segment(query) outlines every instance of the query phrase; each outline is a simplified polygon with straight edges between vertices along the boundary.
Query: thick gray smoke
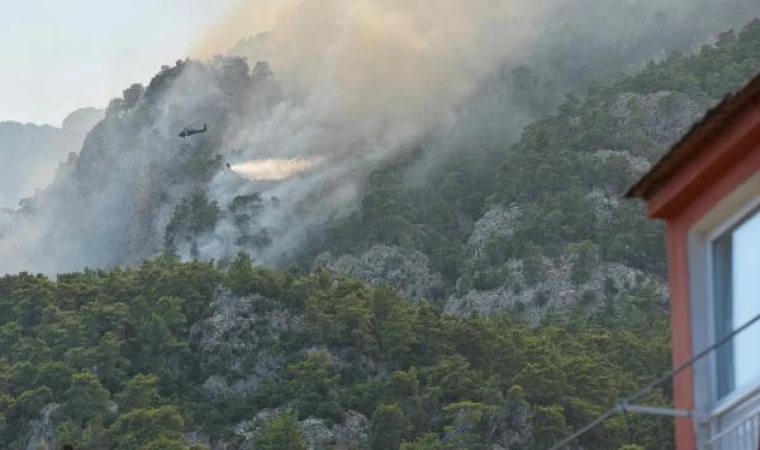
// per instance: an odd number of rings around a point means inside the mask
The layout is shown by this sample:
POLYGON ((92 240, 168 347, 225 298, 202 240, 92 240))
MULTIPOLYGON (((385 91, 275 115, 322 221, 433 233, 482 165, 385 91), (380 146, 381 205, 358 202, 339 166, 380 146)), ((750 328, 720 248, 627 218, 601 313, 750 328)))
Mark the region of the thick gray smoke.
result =
MULTIPOLYGON (((244 2, 230 14, 230 19, 207 31, 197 45, 196 56, 206 57, 229 48, 244 35, 258 36, 237 44, 232 53, 271 63, 279 89, 266 82, 248 94, 248 85, 235 89, 235 66, 213 71, 200 65, 179 72, 168 90, 157 80, 135 105, 108 108, 114 113, 91 132, 81 154, 45 193, 38 211, 0 226, 0 271, 34 270, 51 272, 132 262, 163 251, 164 234, 181 199, 200 189, 223 210, 215 226, 195 236, 194 250, 201 258, 225 258, 244 248, 260 261, 277 264, 295 255, 315 229, 356 209, 367 173, 414 147, 422 139, 436 147, 428 167, 474 139, 503 147, 517 139, 520 128, 546 109, 525 109, 518 100, 521 94, 499 82, 503 70, 529 64, 544 82, 545 108, 553 107, 568 89, 580 89, 589 79, 604 79, 630 72, 646 60, 673 48, 691 47, 728 28, 740 26, 760 12, 757 0, 648 0, 613 2, 605 0, 450 0, 285 0, 265 2, 244 2), (263 200, 255 215, 256 226, 267 230, 271 245, 257 246, 241 241, 236 217, 228 212, 235 199, 258 192, 263 200), (175 133, 194 119, 210 120, 212 130, 180 143, 175 133), (221 163, 212 174, 195 168, 218 153, 235 171, 223 170, 221 163)), ((184 258, 192 254, 184 243, 178 250, 184 258)))

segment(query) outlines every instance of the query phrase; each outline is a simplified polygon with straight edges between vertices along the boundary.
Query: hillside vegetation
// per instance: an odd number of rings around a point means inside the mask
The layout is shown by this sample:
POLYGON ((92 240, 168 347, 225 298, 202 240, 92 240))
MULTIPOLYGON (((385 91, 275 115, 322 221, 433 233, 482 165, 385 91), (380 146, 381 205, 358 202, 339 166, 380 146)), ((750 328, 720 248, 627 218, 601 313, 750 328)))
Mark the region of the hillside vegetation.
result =
MULTIPOLYGON (((488 140, 457 151, 445 163, 432 165, 429 144, 371 174, 364 187, 359 212, 331 224, 287 271, 261 267, 244 252, 228 260, 180 262, 178 256, 198 256, 201 237, 227 216, 237 227, 237 246, 247 249, 268 247, 272 231, 258 225, 257 214, 278 201, 242 194, 227 204, 216 204, 199 188, 186 197, 178 187, 203 186, 221 166, 211 137, 177 157, 183 167, 159 175, 168 182, 135 187, 143 194, 124 199, 141 216, 128 224, 92 222, 92 231, 119 237, 118 250, 155 246, 165 254, 126 268, 60 274, 56 280, 25 272, 0 278, 0 448, 59 448, 72 441, 78 449, 369 449, 374 450, 545 449, 670 367, 665 266, 661 225, 646 218, 641 203, 620 200, 619 195, 725 92, 736 89, 760 68, 760 20, 754 20, 736 35, 730 32, 692 56, 678 53, 614 84, 593 83, 583 99, 571 94, 555 113, 526 127, 519 142, 509 148, 488 140), (170 198, 171 215, 160 216, 161 205, 144 199, 170 198), (415 171, 431 171, 429 183, 416 183, 415 171), (147 222, 162 225, 163 234, 154 237, 147 222)), ((612 418, 577 440, 577 448, 672 449, 671 421, 631 415, 612 418)), ((72 161, 73 170, 93 174, 111 162, 105 132, 125 120, 132 128, 147 117, 128 113, 136 105, 115 101, 89 139, 100 143, 72 161)), ((137 107, 152 115, 160 87, 184 69, 178 65, 154 79, 137 107)), ((217 71, 196 66, 200 77, 245 80, 241 66, 230 63, 217 71)), ((671 401, 667 384, 639 402, 665 406, 671 401)), ((526 86, 541 86, 538 76, 525 67, 518 72, 526 86)), ((243 105, 229 82, 219 97, 243 105)), ((138 140, 127 127, 115 149, 138 140)), ((160 155, 157 150, 134 156, 154 162, 160 155)))
MULTIPOLYGON (((704 46, 698 53, 688 55, 678 52, 615 84, 592 83, 583 100, 570 93, 556 114, 526 126, 519 142, 507 149, 502 146, 476 146, 460 151, 439 168, 424 187, 406 182, 407 175, 426 160, 422 152, 373 173, 367 184, 360 211, 336 226, 308 255, 312 257, 320 252, 361 254, 380 244, 418 251, 428 257, 429 270, 442 274, 443 286, 436 300, 458 311, 464 298, 489 303, 482 293, 497 292, 503 296, 525 299, 524 291, 531 290, 532 298, 541 297, 544 290, 556 297, 557 291, 538 282, 553 276, 574 290, 574 302, 581 301, 586 287, 593 288, 586 298, 599 297, 603 286, 624 290, 628 279, 664 281, 666 275, 662 224, 646 217, 643 203, 621 199, 624 190, 645 172, 704 112, 724 95, 740 87, 760 69, 760 20, 755 19, 737 34, 732 31, 723 34, 715 46, 704 46)), ((355 266, 335 269, 358 275, 362 271, 355 266)), ((398 278, 390 280, 397 289, 404 290, 406 282, 398 278)), ((529 85, 539 86, 538 78, 529 85)))
MULTIPOLYGON (((536 329, 504 315, 464 318, 447 315, 427 301, 413 307, 386 286, 371 288, 351 278, 334 278, 322 272, 301 276, 255 266, 242 254, 224 272, 207 263, 182 263, 166 258, 148 261, 136 270, 92 271, 62 275, 55 281, 25 273, 0 279, 0 378, 2 385, 0 444, 4 448, 24 448, 29 432, 59 449, 62 443, 75 441, 77 449, 188 449, 187 432, 242 449, 261 441, 255 448, 286 448, 284 442, 305 439, 296 421, 317 417, 321 432, 309 440, 317 448, 349 448, 396 449, 403 441, 405 449, 543 448, 587 421, 668 365, 667 317, 644 290, 588 319, 574 314, 565 326, 550 316, 536 329), (257 422, 254 418, 266 408, 274 410, 257 422), (346 416, 361 418, 345 425, 346 416)), ((648 448, 669 440, 669 430, 653 434, 654 420, 637 417, 627 423, 615 419, 582 440, 586 446, 612 448, 635 441, 648 448)), ((668 403, 666 391, 655 391, 647 400, 659 405, 668 403)))

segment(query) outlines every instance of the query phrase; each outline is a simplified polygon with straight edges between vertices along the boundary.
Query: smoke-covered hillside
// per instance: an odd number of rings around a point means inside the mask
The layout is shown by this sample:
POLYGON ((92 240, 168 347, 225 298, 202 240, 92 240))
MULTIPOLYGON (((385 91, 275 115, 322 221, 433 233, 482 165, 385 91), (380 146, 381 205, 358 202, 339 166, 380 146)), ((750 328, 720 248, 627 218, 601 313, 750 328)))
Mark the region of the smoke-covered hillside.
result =
POLYGON ((737 89, 760 70, 760 20, 755 19, 739 33, 723 33, 715 46, 706 46, 691 56, 677 51, 662 62, 615 83, 591 83, 585 100, 570 94, 555 114, 527 125, 520 140, 505 152, 502 146, 474 141, 432 172, 427 183, 416 183, 421 166, 426 171, 435 153, 425 150, 374 172, 367 184, 360 211, 329 230, 302 259, 304 266, 318 266, 376 283, 385 280, 412 299, 429 298, 441 303, 448 313, 467 314, 474 312, 489 314, 509 309, 535 322, 550 312, 567 313, 580 303, 592 311, 617 298, 618 294, 648 285, 664 303, 668 296, 663 282, 666 274, 661 224, 648 219, 641 204, 620 199, 622 192, 648 169, 652 163, 724 94, 737 89))
MULTIPOLYGON (((445 8, 426 9, 414 2, 376 1, 357 4, 336 1, 285 6, 273 18, 266 34, 238 44, 232 52, 271 62, 254 68, 234 57, 217 57, 205 63, 192 60, 161 70, 146 87, 134 85, 109 105, 105 119, 90 133, 77 157, 66 162, 55 183, 13 219, 0 224, 1 271, 33 270, 49 273, 134 262, 170 250, 183 257, 226 259, 243 249, 263 264, 288 264, 332 224, 338 224, 369 200, 365 194, 370 173, 405 156, 424 155, 405 179, 420 186, 436 179, 446 162, 483 150, 493 161, 480 163, 487 169, 501 163, 527 123, 555 109, 569 87, 582 85, 589 79, 616 76, 675 46, 706 42, 726 27, 738 25, 759 7, 750 1, 735 0, 728 9, 724 2, 628 2, 625 7, 589 0, 586 9, 540 2, 449 2, 445 8), (198 121, 209 124, 209 131, 184 140, 176 136, 183 126, 198 121), (224 170, 228 161, 238 173, 224 170)), ((479 220, 481 212, 471 207, 467 221, 479 220)), ((236 11, 239 18, 254 11, 236 11)), ((488 174, 475 174, 483 182, 488 174)))
POLYGON ((79 152, 86 135, 103 116, 103 111, 92 108, 84 108, 71 113, 64 120, 61 128, 45 125, 25 124, 9 121, 0 123, 0 197, 0 209, 17 207, 22 197, 32 197, 36 189, 43 189, 52 181, 58 164, 66 159, 71 152, 79 152))

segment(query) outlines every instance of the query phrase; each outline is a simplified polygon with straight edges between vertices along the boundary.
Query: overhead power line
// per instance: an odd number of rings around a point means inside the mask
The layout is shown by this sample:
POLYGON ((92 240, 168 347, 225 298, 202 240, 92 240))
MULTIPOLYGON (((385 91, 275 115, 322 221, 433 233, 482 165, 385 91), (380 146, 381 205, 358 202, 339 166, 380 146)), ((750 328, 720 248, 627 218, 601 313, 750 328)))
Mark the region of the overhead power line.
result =
POLYGON ((548 450, 558 450, 565 446, 609 418, 618 413, 627 410, 633 410, 633 408, 627 408, 628 403, 635 401, 645 395, 653 389, 686 369, 705 356, 717 348, 729 341, 735 336, 740 333, 760 319, 760 313, 740 327, 736 329, 700 352, 692 358, 670 371, 655 379, 637 392, 608 410, 597 418, 557 444, 556 444, 548 450))

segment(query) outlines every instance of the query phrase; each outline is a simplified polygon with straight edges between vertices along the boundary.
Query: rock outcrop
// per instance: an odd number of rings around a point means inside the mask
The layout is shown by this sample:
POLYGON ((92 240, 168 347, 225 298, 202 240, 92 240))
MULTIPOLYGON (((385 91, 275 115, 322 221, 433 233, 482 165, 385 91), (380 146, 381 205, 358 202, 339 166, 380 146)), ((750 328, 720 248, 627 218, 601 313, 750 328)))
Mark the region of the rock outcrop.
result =
MULTIPOLYGON (((299 422, 302 433, 309 450, 356 449, 366 448, 369 439, 370 425, 370 420, 360 413, 348 410, 345 415, 343 422, 330 426, 324 420, 310 416, 299 422)), ((246 440, 241 449, 254 448, 249 445, 253 442, 267 420, 285 411, 285 407, 274 409, 261 410, 253 419, 239 423, 236 427, 236 434, 246 440)))
POLYGON ((56 432, 56 416, 60 409, 60 405, 56 403, 49 403, 40 410, 39 418, 35 420, 30 421, 28 431, 26 437, 15 442, 10 446, 10 450, 36 450, 48 448, 50 449, 57 448, 55 440, 56 432))
POLYGON ((254 390, 264 382, 276 380, 279 375, 278 371, 284 366, 283 356, 278 350, 281 333, 300 330, 301 318, 293 315, 264 297, 257 295, 245 297, 235 297, 227 291, 218 292, 211 306, 212 312, 209 318, 196 324, 191 328, 190 337, 197 345, 201 367, 209 376, 204 385, 204 389, 212 396, 228 393, 242 394, 254 390))
POLYGON ((691 125, 703 115, 706 108, 712 103, 711 99, 694 97, 678 92, 661 91, 649 94, 625 93, 620 95, 609 111, 610 115, 618 119, 622 127, 640 134, 650 141, 661 147, 669 145, 679 138, 691 125))
POLYGON ((467 249, 471 256, 476 259, 485 256, 487 243, 491 239, 495 237, 506 237, 512 235, 519 219, 520 212, 518 207, 514 205, 507 207, 496 205, 484 214, 484 216, 475 223, 472 233, 467 242, 467 249))
POLYGON ((337 273, 355 277, 375 286, 385 281, 389 283, 403 297, 413 302, 424 300, 435 301, 441 297, 444 285, 441 274, 431 269, 429 258, 421 252, 410 250, 403 250, 397 247, 382 245, 375 245, 368 250, 357 255, 345 254, 336 258, 328 252, 320 254, 315 261, 315 266, 320 266, 333 273, 337 273))
POLYGON ((542 257, 540 267, 541 275, 538 282, 532 284, 526 275, 524 260, 509 260, 497 269, 505 275, 502 284, 496 288, 488 290, 479 290, 467 287, 461 294, 451 294, 445 305, 445 312, 460 315, 468 315, 475 312, 481 315, 493 314, 506 309, 512 309, 520 314, 527 320, 535 324, 548 312, 567 313, 580 303, 592 312, 604 298, 615 298, 624 293, 631 294, 647 283, 654 283, 658 295, 665 302, 668 294, 666 285, 647 276, 642 272, 619 263, 601 262, 596 265, 581 284, 573 280, 573 270, 577 255, 567 254, 556 261, 542 257))

